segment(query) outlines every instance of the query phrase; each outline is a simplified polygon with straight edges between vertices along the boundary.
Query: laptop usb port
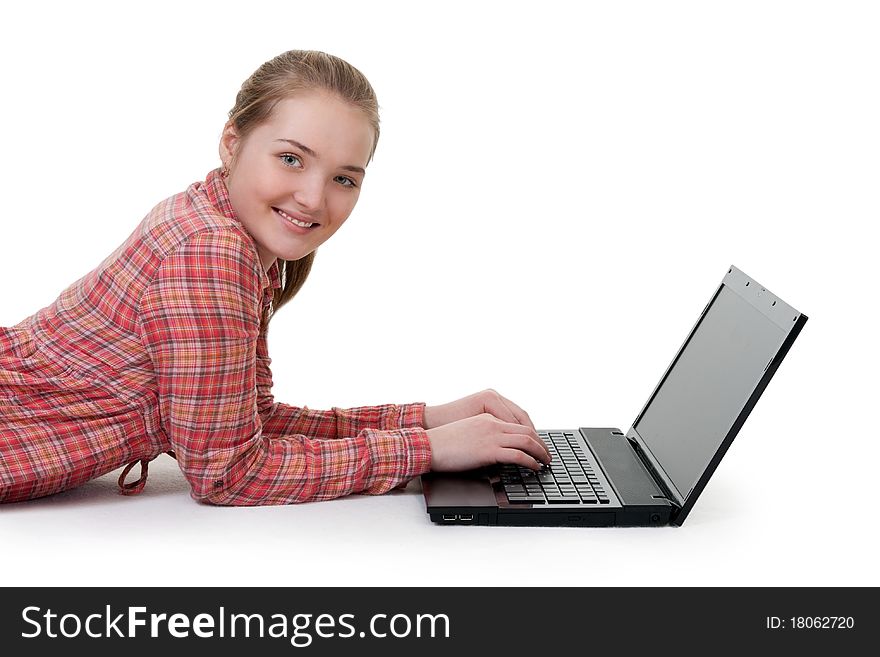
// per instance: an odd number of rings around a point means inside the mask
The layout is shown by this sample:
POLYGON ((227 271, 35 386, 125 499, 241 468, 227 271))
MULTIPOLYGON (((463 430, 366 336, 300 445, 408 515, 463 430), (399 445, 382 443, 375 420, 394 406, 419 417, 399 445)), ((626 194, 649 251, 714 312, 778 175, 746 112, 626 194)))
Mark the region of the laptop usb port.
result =
POLYGON ((449 515, 445 514, 443 515, 442 516, 442 520, 445 522, 450 522, 454 521, 459 517, 455 515, 449 515))
POLYGON ((459 520, 463 522, 473 522, 474 517, 471 513, 466 515, 459 515, 459 520))

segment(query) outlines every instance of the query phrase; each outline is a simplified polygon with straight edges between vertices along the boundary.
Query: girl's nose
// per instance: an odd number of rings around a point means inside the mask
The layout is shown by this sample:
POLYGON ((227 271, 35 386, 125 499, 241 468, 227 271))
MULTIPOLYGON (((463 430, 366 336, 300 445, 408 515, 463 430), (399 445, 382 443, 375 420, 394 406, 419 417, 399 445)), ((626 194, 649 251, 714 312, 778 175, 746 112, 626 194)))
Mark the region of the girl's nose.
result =
POLYGON ((323 203, 323 196, 324 192, 323 179, 316 175, 311 176, 299 176, 293 194, 294 198, 301 208, 306 212, 312 212, 320 209, 323 203))

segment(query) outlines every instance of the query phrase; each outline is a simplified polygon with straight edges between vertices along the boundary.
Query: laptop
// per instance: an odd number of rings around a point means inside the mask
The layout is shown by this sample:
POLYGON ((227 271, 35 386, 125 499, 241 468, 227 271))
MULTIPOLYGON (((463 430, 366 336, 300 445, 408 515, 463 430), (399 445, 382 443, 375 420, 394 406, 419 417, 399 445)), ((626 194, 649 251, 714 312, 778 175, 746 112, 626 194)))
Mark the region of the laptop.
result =
POLYGON ((508 463, 466 472, 423 474, 420 479, 430 520, 443 525, 462 524, 528 526, 681 526, 808 318, 740 270, 732 265, 627 433, 611 427, 537 431, 552 454, 552 463, 538 472, 508 463))

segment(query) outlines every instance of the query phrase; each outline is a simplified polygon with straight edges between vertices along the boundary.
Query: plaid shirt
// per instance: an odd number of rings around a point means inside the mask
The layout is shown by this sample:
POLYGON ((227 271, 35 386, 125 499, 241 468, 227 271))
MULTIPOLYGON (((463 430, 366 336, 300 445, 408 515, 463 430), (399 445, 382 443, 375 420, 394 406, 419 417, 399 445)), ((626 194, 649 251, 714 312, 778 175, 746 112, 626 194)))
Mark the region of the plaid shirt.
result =
POLYGON ((393 404, 321 411, 274 402, 265 327, 261 330, 260 314, 281 283, 277 262, 265 271, 252 238, 234 214, 224 182, 216 168, 202 181, 156 205, 127 240, 98 267, 63 291, 55 302, 11 328, 0 328, 0 503, 31 499, 67 490, 129 463, 118 480, 121 492, 131 495, 143 489, 150 460, 165 452, 174 455, 197 501, 223 505, 271 505, 330 499, 357 492, 381 494, 429 470, 432 451, 423 424, 425 404, 393 404), (142 478, 125 485, 125 474, 139 462, 142 478))

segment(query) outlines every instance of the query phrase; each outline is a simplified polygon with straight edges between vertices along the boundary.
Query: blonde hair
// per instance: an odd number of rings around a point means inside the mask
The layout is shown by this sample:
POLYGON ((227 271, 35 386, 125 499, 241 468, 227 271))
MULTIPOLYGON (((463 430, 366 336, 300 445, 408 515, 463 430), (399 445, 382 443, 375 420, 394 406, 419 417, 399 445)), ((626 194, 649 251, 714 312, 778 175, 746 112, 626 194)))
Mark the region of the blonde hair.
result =
MULTIPOLYGON (((229 112, 229 118, 242 141, 258 126, 269 119, 272 111, 278 102, 304 91, 324 90, 335 93, 338 97, 364 112, 374 131, 374 138, 368 161, 373 159, 379 136, 379 117, 377 97, 367 78, 356 68, 340 58, 320 51, 290 50, 279 55, 261 65, 242 85, 237 95, 235 104, 229 112)), ((264 327, 275 312, 296 295, 308 277, 317 251, 295 261, 277 259, 282 286, 274 291, 273 301, 263 318, 264 327)))

